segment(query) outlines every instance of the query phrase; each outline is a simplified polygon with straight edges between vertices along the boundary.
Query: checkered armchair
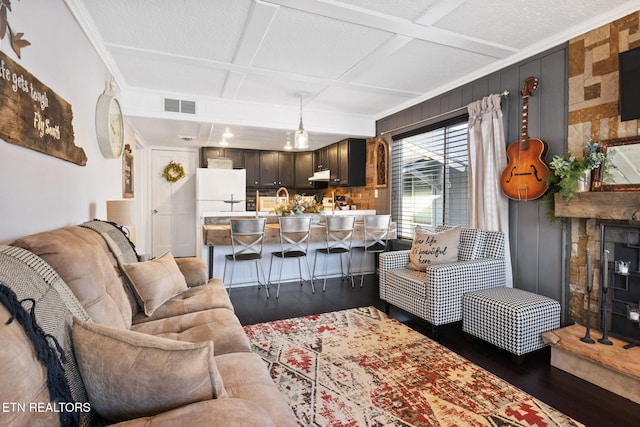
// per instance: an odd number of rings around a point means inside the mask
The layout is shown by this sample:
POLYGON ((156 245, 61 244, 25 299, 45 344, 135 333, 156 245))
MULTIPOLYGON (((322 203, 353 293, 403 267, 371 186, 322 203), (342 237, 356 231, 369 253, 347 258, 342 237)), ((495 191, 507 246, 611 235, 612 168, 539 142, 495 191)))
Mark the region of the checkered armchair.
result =
MULTIPOLYGON (((438 326, 462 320, 462 295, 467 292, 501 286, 505 286, 504 233, 494 232, 464 227, 461 232, 458 261, 454 263, 433 264, 428 266, 425 273, 405 268, 409 261, 409 250, 386 252, 379 255, 379 286, 380 298, 385 301, 386 311, 392 305, 409 312, 429 322, 433 328, 433 336, 437 339, 438 326)), ((436 231, 441 231, 450 227, 438 227, 436 231)))

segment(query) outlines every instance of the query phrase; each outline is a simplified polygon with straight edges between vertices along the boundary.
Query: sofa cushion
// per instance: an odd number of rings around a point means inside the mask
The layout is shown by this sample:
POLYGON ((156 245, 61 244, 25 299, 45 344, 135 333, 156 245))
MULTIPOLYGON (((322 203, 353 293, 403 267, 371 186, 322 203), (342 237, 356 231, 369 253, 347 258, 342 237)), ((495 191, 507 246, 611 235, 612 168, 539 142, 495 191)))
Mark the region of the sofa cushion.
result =
POLYGON ((70 226, 19 238, 10 244, 26 249, 42 258, 57 272, 79 301, 89 316, 94 322, 122 329, 131 328, 132 313, 130 304, 117 271, 115 259, 109 257, 110 251, 102 237, 93 231, 79 226, 70 226))
POLYGON ((215 355, 239 352, 251 352, 250 343, 238 319, 233 312, 227 309, 211 309, 205 311, 195 312, 169 318, 150 321, 132 326, 132 330, 148 334, 183 341, 196 342, 212 339, 215 344, 215 355))
POLYGON ((198 401, 227 396, 213 356, 213 344, 211 340, 195 343, 189 343, 156 337, 131 331, 124 331, 75 319, 73 327, 73 344, 80 369, 93 410, 109 420, 118 421, 156 414, 198 401))
MULTIPOLYGON (((285 427, 281 424, 276 426, 265 410, 252 402, 240 399, 230 398, 202 401, 178 408, 155 416, 140 418, 115 424, 111 427, 170 427, 178 425, 197 426, 220 426, 285 427)), ((293 427, 298 427, 297 422, 289 425, 293 427)))
POLYGON ((216 362, 224 379, 229 397, 248 400, 265 409, 276 426, 291 426, 296 425, 297 421, 288 403, 277 389, 268 369, 264 369, 264 362, 256 353, 239 353, 216 356, 216 362))
POLYGON ((206 285, 208 281, 208 272, 207 265, 202 259, 191 257, 186 258, 178 258, 175 260, 181 272, 185 278, 188 287, 193 287, 206 285))
POLYGON ((158 307, 171 298, 179 294, 187 289, 187 285, 184 277, 180 271, 171 253, 167 252, 159 257, 149 261, 144 262, 126 263, 122 266, 146 315, 151 315, 158 307))
POLYGON ((224 285, 220 279, 211 279, 207 285, 192 287, 168 300, 154 311, 152 315, 148 316, 141 311, 135 314, 132 322, 134 325, 154 320, 161 319, 217 308, 224 308, 233 312, 234 309, 224 285))
POLYGON ((458 261, 458 247, 460 240, 461 227, 456 227, 436 233, 433 233, 417 225, 409 257, 409 262, 406 267, 418 271, 424 271, 428 265, 458 261))

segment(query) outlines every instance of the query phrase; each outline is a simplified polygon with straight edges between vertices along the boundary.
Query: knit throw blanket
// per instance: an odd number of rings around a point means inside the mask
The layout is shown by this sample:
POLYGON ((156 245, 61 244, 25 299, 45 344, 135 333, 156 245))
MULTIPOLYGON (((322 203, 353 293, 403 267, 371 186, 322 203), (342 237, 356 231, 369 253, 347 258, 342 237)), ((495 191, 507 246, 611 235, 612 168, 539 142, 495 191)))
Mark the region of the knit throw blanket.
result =
POLYGON ((109 249, 116 260, 120 273, 121 282, 126 294, 133 313, 137 313, 140 309, 137 298, 132 285, 124 271, 122 264, 138 262, 138 257, 133 244, 127 237, 122 229, 114 223, 98 220, 92 220, 79 225, 91 230, 99 234, 105 241, 109 249))
MULTIPOLYGON (((39 257, 25 249, 9 246, 0 246, 0 282, 12 291, 18 301, 28 300, 28 305, 22 306, 28 310, 34 309, 29 315, 37 320, 37 325, 44 335, 52 336, 59 345, 54 351, 64 353, 64 376, 69 386, 69 390, 74 401, 79 402, 88 402, 88 397, 81 378, 72 348, 71 332, 74 316, 86 321, 90 321, 89 317, 78 300, 52 267, 39 257)), ((93 420, 90 413, 80 413, 80 425, 90 425, 93 420)))
POLYGON ((132 243, 118 226, 113 223, 98 220, 94 220, 83 223, 79 226, 93 230, 102 236, 116 259, 119 266, 125 263, 132 263, 138 261, 138 256, 132 243))

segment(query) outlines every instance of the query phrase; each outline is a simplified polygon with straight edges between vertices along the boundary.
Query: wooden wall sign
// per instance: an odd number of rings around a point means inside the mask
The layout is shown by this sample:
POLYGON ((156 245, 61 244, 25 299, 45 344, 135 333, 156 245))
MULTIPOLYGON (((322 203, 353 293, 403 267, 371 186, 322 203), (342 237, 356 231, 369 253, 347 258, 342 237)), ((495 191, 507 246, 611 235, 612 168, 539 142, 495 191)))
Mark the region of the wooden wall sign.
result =
POLYGON ((0 51, 0 137, 7 142, 35 150, 83 166, 87 164, 87 157, 83 149, 74 145, 74 132, 72 123, 73 115, 71 105, 5 54, 0 51))
POLYGON ((134 164, 132 150, 129 144, 126 144, 124 149, 122 159, 123 157, 123 198, 134 198, 134 164))
POLYGON ((375 163, 376 167, 375 186, 377 188, 387 188, 388 172, 388 146, 385 140, 381 138, 376 139, 375 152, 375 163))

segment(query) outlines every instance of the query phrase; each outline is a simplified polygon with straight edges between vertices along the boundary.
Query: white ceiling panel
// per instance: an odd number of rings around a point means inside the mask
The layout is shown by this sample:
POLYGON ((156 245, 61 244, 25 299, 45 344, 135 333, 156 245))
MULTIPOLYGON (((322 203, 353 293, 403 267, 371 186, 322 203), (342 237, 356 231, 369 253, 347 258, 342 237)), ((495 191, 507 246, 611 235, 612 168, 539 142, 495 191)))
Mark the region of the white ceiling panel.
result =
POLYGON ((281 78, 251 75, 246 75, 241 86, 236 95, 235 99, 245 101, 293 107, 297 107, 301 97, 305 103, 307 98, 323 89, 327 86, 319 83, 281 78))
POLYGON ((142 56, 137 56, 129 54, 114 53, 113 57, 118 62, 121 72, 129 85, 140 88, 156 90, 166 93, 178 93, 186 95, 210 96, 219 97, 227 74, 224 70, 183 62, 178 62, 165 58, 142 56))
POLYGON ((125 45, 142 49, 224 61, 230 61, 233 57, 238 42, 242 34, 245 22, 252 4, 252 0, 180 0, 83 0, 105 42, 118 45, 125 45))
POLYGON ((449 81, 456 79, 490 63, 493 59, 486 56, 441 45, 416 40, 409 43, 370 69, 361 73, 353 82, 371 86, 384 87, 419 93, 425 93, 435 86, 442 85, 449 81))
POLYGON ((282 149, 287 133, 297 128, 299 96, 304 100, 304 124, 311 133, 311 148, 317 148, 343 138, 374 134, 376 120, 527 58, 640 9, 640 0, 230 0, 64 0, 112 75, 120 91, 124 111, 139 137, 149 145, 185 144, 177 135, 196 131, 199 136, 188 144, 217 144, 217 133, 225 123, 235 128, 233 144, 246 148, 282 149), (158 106, 166 95, 196 101, 199 109, 194 117, 166 113, 158 106))
POLYGON ((392 16, 394 16, 413 21, 415 19, 419 17, 434 4, 438 2, 438 0, 338 0, 338 2, 392 16))
POLYGON ((338 78, 390 37, 389 33, 291 9, 280 8, 265 38, 261 48, 255 57, 253 65, 265 68, 327 78, 338 78))
POLYGON ((378 111, 383 110, 410 100, 411 98, 406 96, 389 94, 381 94, 369 91, 365 88, 349 87, 331 87, 316 96, 309 104, 308 107, 314 109, 334 111, 350 111, 356 114, 367 115, 375 115, 378 111))
POLYGON ((436 27, 473 37, 520 48, 533 44, 609 10, 614 6, 618 6, 619 2, 608 0, 595 0, 586 2, 582 0, 494 0, 490 1, 467 1, 453 12, 433 25, 436 27))

